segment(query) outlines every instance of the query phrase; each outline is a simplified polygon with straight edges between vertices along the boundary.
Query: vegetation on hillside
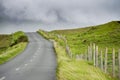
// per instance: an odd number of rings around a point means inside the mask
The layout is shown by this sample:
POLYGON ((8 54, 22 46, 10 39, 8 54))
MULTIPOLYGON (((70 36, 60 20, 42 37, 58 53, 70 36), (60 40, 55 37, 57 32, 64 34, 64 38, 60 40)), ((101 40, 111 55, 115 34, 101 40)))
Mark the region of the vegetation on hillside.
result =
MULTIPOLYGON (((71 50, 72 54, 74 57, 79 54, 83 54, 87 52, 88 47, 90 44, 91 43, 95 43, 99 48, 99 54, 101 49, 103 51, 103 55, 105 53, 105 49, 107 46, 108 50, 108 70, 107 68, 109 75, 112 75, 112 51, 114 47, 115 51, 115 55, 116 63, 115 61, 116 65, 115 70, 117 74, 116 73, 116 77, 118 77, 118 51, 120 48, 120 21, 111 21, 113 22, 109 22, 105 24, 94 26, 87 27, 83 28, 74 29, 62 30, 56 30, 49 32, 47 32, 47 36, 48 34, 52 37, 51 38, 56 40, 56 39, 58 35, 62 35, 62 36, 66 37, 67 41, 68 44, 71 50)), ((64 45, 62 42, 60 45, 64 45)))
POLYGON ((14 33, 7 35, 9 34, 1 34, 0 37, 0 64, 4 63, 14 57, 25 49, 26 45, 27 45, 28 39, 24 32, 20 31, 14 33))
POLYGON ((102 48, 104 52, 105 47, 108 47, 109 49, 109 53, 111 53, 113 47, 114 48, 117 50, 120 48, 120 21, 111 21, 113 22, 109 22, 109 23, 96 26, 94 26, 83 28, 78 29, 62 30, 56 30, 48 33, 53 34, 57 34, 65 36, 68 42, 68 44, 70 47, 73 54, 80 54, 85 52, 87 48, 88 45, 90 45, 90 43, 94 43, 98 45, 101 50, 102 48))
MULTIPOLYGON (((84 53, 87 49, 87 46, 91 44, 89 43, 94 43, 98 45, 100 49, 105 49, 105 47, 108 47, 109 49, 109 54, 112 53, 112 49, 113 47, 117 50, 120 46, 120 22, 118 21, 112 21, 114 22, 109 22, 109 23, 96 26, 87 27, 85 28, 76 29, 64 30, 57 30, 49 32, 43 31, 44 30, 39 30, 38 33, 39 33, 45 37, 47 39, 51 39, 55 41, 54 44, 55 50, 57 54, 58 67, 57 68, 57 76, 58 80, 113 80, 110 76, 101 71, 100 69, 93 66, 92 65, 92 64, 86 61, 82 60, 77 60, 73 58, 70 58, 67 54, 65 48, 65 43, 61 38, 60 40, 59 35, 65 36, 67 40, 68 45, 69 45, 71 50, 72 50, 73 55, 80 54, 84 53)), ((108 60, 108 61, 110 65, 111 60, 108 60)))

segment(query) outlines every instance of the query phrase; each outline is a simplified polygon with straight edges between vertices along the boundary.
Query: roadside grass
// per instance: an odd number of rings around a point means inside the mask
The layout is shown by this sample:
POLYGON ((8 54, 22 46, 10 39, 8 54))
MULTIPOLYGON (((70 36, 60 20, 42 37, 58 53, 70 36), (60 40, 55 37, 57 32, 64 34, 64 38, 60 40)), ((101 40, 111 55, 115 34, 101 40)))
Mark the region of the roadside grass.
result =
POLYGON ((28 42, 28 39, 24 32, 20 31, 13 33, 9 36, 11 36, 11 41, 10 46, 16 45, 17 44, 21 42, 28 42))
POLYGON ((28 39, 24 32, 20 31, 10 34, 0 34, 0 64, 2 64, 8 61, 13 58, 24 50, 28 42, 28 39))
POLYGON ((55 34, 46 32, 41 30, 40 30, 37 32, 47 39, 51 39, 54 40, 54 46, 57 56, 57 61, 58 63, 57 70, 56 74, 57 72, 57 80, 113 80, 112 78, 101 71, 100 69, 93 66, 89 64, 89 62, 82 60, 77 60, 69 58, 69 57, 66 52, 65 48, 65 44, 64 44, 63 40, 62 40, 58 38, 57 37, 55 34))
MULTIPOLYGON (((104 56, 105 50, 106 46, 108 49, 108 71, 109 75, 112 75, 112 52, 113 48, 115 49, 116 67, 116 73, 118 73, 118 51, 120 48, 120 21, 111 21, 113 22, 109 22, 105 24, 94 26, 87 27, 83 28, 74 29, 62 30, 56 30, 49 32, 46 33, 48 34, 52 34, 50 35, 54 34, 54 36, 59 35, 65 36, 67 40, 67 43, 69 46, 73 56, 75 56, 79 54, 83 54, 87 52, 88 47, 90 44, 91 43, 95 43, 99 48, 99 54, 102 49, 103 53, 104 56)), ((118 78, 118 75, 115 76, 118 78)))
POLYGON ((22 42, 18 44, 11 47, 10 47, 3 52, 4 53, 0 55, 0 64, 2 64, 8 61, 13 58, 19 54, 23 51, 24 51, 24 50, 26 47, 27 43, 26 42, 22 42))
POLYGON ((85 61, 81 60, 68 59, 70 58, 67 56, 65 51, 64 48, 63 48, 59 45, 55 43, 56 44, 54 44, 58 59, 58 63, 57 74, 57 80, 113 80, 112 78, 104 73, 98 68, 95 67, 91 65, 89 65, 89 63, 85 61))

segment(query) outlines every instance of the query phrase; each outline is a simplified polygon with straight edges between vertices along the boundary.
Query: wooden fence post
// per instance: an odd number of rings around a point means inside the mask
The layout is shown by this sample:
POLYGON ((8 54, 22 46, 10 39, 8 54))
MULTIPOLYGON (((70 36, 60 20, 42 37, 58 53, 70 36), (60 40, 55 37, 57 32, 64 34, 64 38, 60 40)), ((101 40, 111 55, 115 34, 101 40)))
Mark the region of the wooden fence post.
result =
POLYGON ((112 58, 112 76, 115 77, 115 49, 113 47, 112 58))
POLYGON ((92 50, 92 43, 90 43, 90 60, 91 62, 93 60, 92 55, 93 57, 92 50))
POLYGON ((101 50, 101 61, 100 59, 101 63, 101 67, 100 65, 102 72, 103 70, 103 55, 101 50))
POLYGON ((106 48, 105 53, 105 63, 104 70, 106 74, 107 72, 107 60, 108 48, 106 48))
POLYGON ((98 46, 96 46, 96 67, 98 67, 98 46))
POLYGON ((119 75, 118 73, 119 76, 119 80, 120 78, 120 50, 119 48, 118 54, 118 58, 119 70, 119 75))
POLYGON ((90 61, 90 46, 88 46, 88 61, 90 61))
POLYGON ((91 48, 92 50, 91 46, 92 45, 88 46, 88 60, 91 61, 92 61, 92 55, 91 48))
POLYGON ((95 59, 96 61, 95 56, 96 56, 95 49, 96 51, 95 46, 95 42, 93 45, 93 55, 94 67, 96 64, 96 62, 95 59))

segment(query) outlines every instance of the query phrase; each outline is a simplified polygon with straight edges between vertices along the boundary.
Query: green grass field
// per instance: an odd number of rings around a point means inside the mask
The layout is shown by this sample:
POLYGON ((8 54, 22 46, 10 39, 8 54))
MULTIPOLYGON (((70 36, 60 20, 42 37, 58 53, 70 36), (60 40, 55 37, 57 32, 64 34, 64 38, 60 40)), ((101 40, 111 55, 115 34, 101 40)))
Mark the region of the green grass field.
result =
POLYGON ((120 21, 114 21, 104 24, 96 26, 94 26, 83 28, 78 29, 64 30, 56 30, 48 33, 53 34, 57 34, 65 36, 71 49, 73 54, 80 54, 85 52, 87 48, 87 47, 90 43, 94 43, 99 46, 100 49, 103 49, 104 52, 105 47, 108 47, 109 49, 109 53, 111 53, 112 48, 115 48, 117 51, 120 47, 120 21))
MULTIPOLYGON (((66 37, 67 41, 68 44, 72 52, 73 56, 77 55, 78 54, 82 54, 86 52, 87 50, 88 45, 90 45, 90 43, 94 43, 99 46, 99 50, 105 51, 105 48, 108 47, 108 67, 109 65, 108 70, 110 76, 112 71, 112 70, 110 66, 112 65, 112 57, 111 52, 112 54, 112 48, 115 48, 116 52, 116 60, 118 57, 118 50, 120 47, 120 21, 113 21, 108 23, 96 26, 92 26, 88 27, 75 29, 61 30, 56 30, 49 32, 48 32, 41 30, 37 31, 47 39, 52 39, 56 41, 54 42, 57 42, 62 49, 58 51, 57 50, 57 54, 61 55, 59 58, 58 56, 58 65, 61 65, 59 66, 58 67, 58 75, 57 75, 59 79, 57 80, 111 80, 112 78, 105 74, 97 68, 93 67, 89 62, 83 61, 70 60, 70 59, 65 57, 65 53, 66 55, 65 51, 63 55, 62 55, 62 51, 63 52, 65 48, 65 44, 64 41, 59 38, 58 35, 62 35, 62 36, 66 37), (87 72, 88 67, 90 70, 90 72, 87 72), (89 75, 91 76, 87 76, 87 74, 89 75), (82 78, 78 77, 81 76, 82 78)), ((116 66, 116 72, 118 72, 118 63, 116 66)), ((56 46, 55 49, 57 49, 56 46)), ((116 62, 118 62, 117 59, 116 62)))
POLYGON ((0 37, 0 64, 4 63, 11 59, 20 53, 24 50, 26 46, 28 41, 27 37, 24 32, 20 31, 7 35, 5 34, 1 34, 0 37))

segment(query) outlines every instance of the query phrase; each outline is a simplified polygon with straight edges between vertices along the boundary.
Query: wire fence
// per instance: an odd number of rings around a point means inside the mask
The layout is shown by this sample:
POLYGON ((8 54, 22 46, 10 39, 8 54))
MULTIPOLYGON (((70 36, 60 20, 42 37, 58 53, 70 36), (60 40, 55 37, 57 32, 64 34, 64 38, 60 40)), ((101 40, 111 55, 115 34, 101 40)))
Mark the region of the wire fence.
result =
POLYGON ((76 56, 77 59, 81 59, 86 60, 92 63, 94 63, 92 64, 96 67, 100 67, 99 68, 106 73, 111 75, 112 77, 116 77, 120 79, 120 50, 116 51, 115 51, 114 47, 112 50, 112 54, 110 53, 108 53, 109 48, 108 50, 107 46, 104 51, 99 49, 99 47, 98 46, 94 44, 91 44, 88 46, 87 53, 83 54, 77 55, 76 56))
MULTIPOLYGON (((108 53, 109 48, 108 50, 107 46, 104 51, 99 49, 99 48, 96 44, 92 43, 94 44, 91 43, 88 47, 86 52, 84 54, 80 54, 75 56, 75 59, 80 59, 88 61, 92 63, 95 67, 99 67, 102 71, 112 76, 112 77, 116 77, 120 79, 120 49, 117 51, 115 51, 114 47, 112 50, 112 54, 108 53)), ((67 40, 64 36, 60 35, 58 35, 58 39, 59 38, 63 40, 65 44, 66 52, 70 58, 74 58, 69 46, 68 45, 67 40)))

